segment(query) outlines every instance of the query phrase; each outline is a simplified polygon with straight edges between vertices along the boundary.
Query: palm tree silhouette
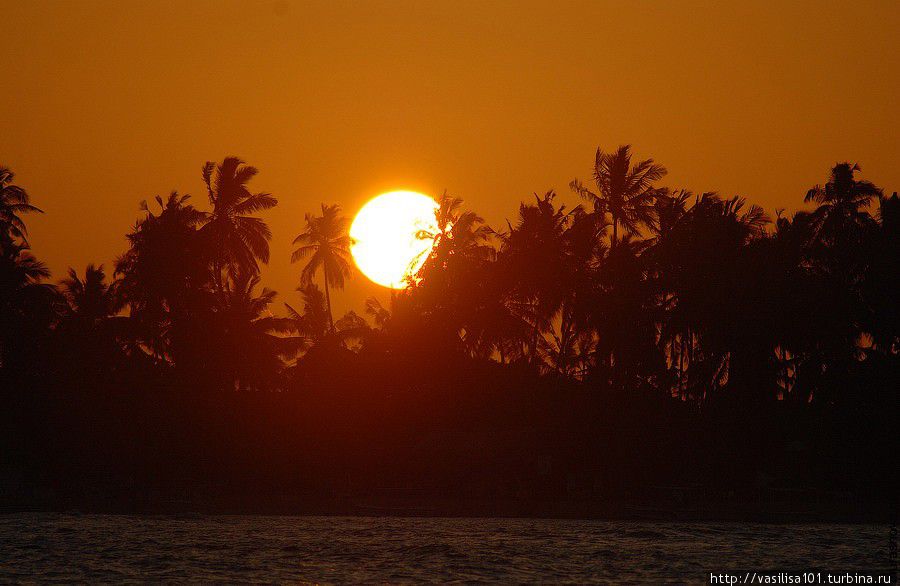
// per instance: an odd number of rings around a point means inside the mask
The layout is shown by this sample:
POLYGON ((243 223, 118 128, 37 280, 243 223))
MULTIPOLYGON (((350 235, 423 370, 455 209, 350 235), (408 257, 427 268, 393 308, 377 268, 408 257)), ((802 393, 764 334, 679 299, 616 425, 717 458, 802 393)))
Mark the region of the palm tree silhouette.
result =
POLYGON ((450 196, 445 190, 438 201, 438 207, 435 211, 437 230, 433 232, 421 231, 417 237, 434 241, 430 253, 417 274, 409 276, 408 281, 411 286, 406 292, 414 294, 419 310, 428 315, 433 324, 439 324, 447 338, 462 336, 463 345, 474 355, 490 354, 483 334, 483 314, 485 303, 490 297, 488 280, 495 280, 487 270, 496 257, 496 249, 490 244, 495 232, 475 212, 463 208, 463 199, 450 196))
POLYGON ((25 190, 19 186, 13 184, 15 176, 11 170, 5 167, 0 167, 0 237, 3 241, 17 239, 27 246, 27 229, 19 214, 35 212, 42 213, 40 209, 29 203, 29 196, 25 190))
POLYGON ((68 277, 59 282, 62 305, 58 322, 55 329, 67 349, 71 352, 69 367, 76 372, 92 372, 96 374, 108 374, 122 364, 125 355, 140 353, 139 347, 133 343, 139 339, 132 327, 136 323, 128 317, 117 315, 123 304, 117 290, 118 282, 107 283, 104 267, 88 264, 83 278, 73 269, 69 268, 68 277))
POLYGON ((384 330, 390 321, 391 317, 391 311, 383 306, 381 302, 374 296, 366 299, 365 302, 365 311, 366 315, 370 316, 375 324, 379 329, 384 330))
POLYGON ((816 224, 818 235, 830 243, 840 234, 851 235, 856 229, 867 225, 871 226, 873 221, 871 217, 865 210, 870 204, 872 199, 882 195, 882 190, 869 181, 855 179, 855 174, 861 170, 860 165, 844 162, 836 165, 832 168, 829 180, 824 186, 816 185, 807 192, 804 201, 819 204, 817 209, 812 214, 816 224))
POLYGON ((508 233, 502 236, 501 262, 511 278, 510 284, 515 299, 532 307, 527 318, 531 323, 532 332, 529 350, 529 360, 533 365, 539 356, 541 334, 551 329, 553 318, 562 306, 573 281, 566 234, 576 217, 584 212, 580 206, 568 212, 563 204, 557 208, 554 203, 555 193, 551 190, 542 197, 535 194, 535 204, 520 204, 518 221, 515 226, 510 225, 508 233))
POLYGON ((744 318, 739 301, 744 298, 749 280, 745 270, 747 246, 752 240, 763 236, 769 219, 760 207, 753 205, 745 208, 745 200, 739 197, 723 198, 714 193, 704 193, 697 197, 691 207, 682 213, 662 237, 656 238, 648 259, 658 292, 658 299, 665 313, 660 329, 659 347, 668 351, 670 363, 676 364, 678 392, 699 399, 707 398, 724 385, 729 364, 729 354, 743 338, 739 321, 744 318))
POLYGON ((662 188, 657 191, 653 206, 655 222, 651 229, 656 236, 657 241, 670 233, 687 212, 687 202, 692 197, 692 193, 684 189, 674 191, 667 188, 662 188))
POLYGON ((309 258, 301 274, 301 286, 305 286, 313 282, 316 272, 322 269, 328 318, 329 330, 334 331, 334 324, 330 294, 330 286, 340 289, 344 287, 345 279, 351 275, 351 264, 349 256, 350 238, 347 232, 347 219, 341 215, 340 205, 327 205, 323 203, 321 207, 321 217, 306 213, 306 229, 294 239, 293 244, 300 246, 292 253, 291 259, 292 263, 309 258))
POLYGON ((307 285, 297 288, 303 301, 303 312, 297 310, 288 303, 284 303, 290 320, 291 331, 299 335, 303 342, 300 349, 304 350, 321 342, 328 334, 330 325, 328 311, 324 295, 315 283, 308 283, 307 285))
POLYGON ((50 276, 50 272, 46 265, 33 256, 24 243, 9 242, 0 247, 0 367, 7 368, 13 363, 22 363, 30 350, 26 341, 31 334, 47 327, 54 318, 54 303, 57 295, 54 286, 41 282, 50 276))
POLYGON ((335 322, 335 332, 337 340, 346 348, 352 350, 361 348, 373 335, 374 331, 365 318, 361 316, 351 309, 335 322))
POLYGON ((65 313, 71 317, 93 323, 116 314, 121 308, 121 303, 115 291, 115 287, 106 282, 106 276, 103 265, 97 266, 90 264, 86 267, 83 280, 74 269, 70 268, 67 277, 60 282, 61 292, 66 301, 65 313))
POLYGON ((277 206, 277 199, 267 193, 250 193, 246 184, 258 174, 258 169, 245 163, 237 157, 226 157, 220 165, 207 161, 202 170, 202 176, 207 188, 210 204, 214 207, 203 230, 209 241, 213 254, 216 284, 222 290, 221 271, 226 270, 233 275, 240 271, 256 274, 260 271, 258 262, 268 263, 271 232, 264 220, 251 215, 277 206))
POLYGON ((496 353, 501 363, 522 358, 533 339, 533 306, 511 297, 504 275, 491 272, 492 266, 488 265, 482 270, 476 285, 475 302, 467 309, 464 321, 464 334, 463 341, 469 353, 474 357, 489 359, 496 353))
POLYGON ((874 245, 869 268, 862 283, 862 297, 870 308, 869 329, 872 334, 874 347, 886 353, 893 351, 900 353, 900 313, 896 301, 896 290, 900 284, 900 270, 896 260, 900 255, 900 199, 895 191, 891 197, 879 196, 878 227, 871 239, 874 245))
POLYGON ((268 310, 277 293, 265 287, 258 295, 255 290, 260 283, 260 277, 248 271, 233 274, 219 300, 216 309, 216 320, 221 328, 221 334, 212 344, 218 348, 216 353, 222 368, 229 377, 228 382, 235 388, 267 388, 275 383, 274 377, 284 366, 282 359, 295 355, 300 346, 296 338, 279 335, 290 331, 291 323, 289 318, 276 317, 268 310))
POLYGON ((48 267, 30 253, 26 226, 19 214, 42 211, 29 203, 29 196, 23 188, 14 184, 14 173, 6 167, 0 167, 0 369, 9 367, 12 363, 26 364, 29 353, 33 351, 26 342, 48 328, 55 316, 55 287, 40 281, 49 277, 50 273, 48 267))
POLYGON ((473 211, 463 209, 463 202, 462 198, 450 196, 445 190, 438 201, 439 206, 435 213, 438 229, 437 234, 421 233, 421 237, 434 239, 435 243, 432 252, 432 257, 443 263, 452 255, 458 255, 474 258, 484 259, 490 256, 491 247, 488 243, 493 235, 493 230, 484 223, 484 219, 473 211))
POLYGON ((612 232, 611 247, 615 247, 618 241, 618 230, 620 225, 627 235, 634 236, 639 233, 641 225, 652 226, 654 221, 653 210, 653 202, 657 191, 653 186, 654 182, 662 178, 667 172, 664 166, 654 163, 653 159, 643 160, 632 166, 630 145, 622 145, 613 153, 604 153, 599 147, 596 151, 593 176, 597 189, 597 193, 585 187, 577 178, 570 182, 570 188, 584 199, 593 204, 594 212, 602 218, 608 213, 611 218, 612 232))
POLYGON ((300 293, 303 301, 303 312, 299 311, 288 303, 284 304, 288 314, 285 332, 293 334, 290 338, 295 341, 297 352, 308 351, 317 346, 322 345, 346 344, 348 340, 366 341, 374 331, 363 318, 351 310, 334 323, 334 329, 330 328, 329 316, 324 295, 317 285, 310 283, 297 289, 300 293))
POLYGON ((155 199, 160 209, 158 213, 151 211, 146 201, 141 202, 140 209, 146 213, 145 217, 137 221, 132 232, 126 236, 130 245, 130 249, 116 260, 115 274, 124 276, 123 286, 126 299, 131 303, 143 303, 151 300, 172 305, 176 302, 181 290, 188 285, 201 286, 207 277, 202 267, 206 262, 195 238, 198 227, 206 220, 206 213, 196 209, 188 202, 190 196, 172 192, 165 201, 159 195, 155 199))
POLYGON ((197 306, 209 304, 210 256, 198 238, 198 228, 208 216, 188 203, 190 196, 174 192, 164 201, 159 195, 155 199, 160 209, 158 213, 151 211, 146 201, 141 202, 141 209, 147 215, 137 222, 132 232, 126 236, 131 247, 115 262, 115 274, 121 277, 116 289, 129 306, 132 318, 139 324, 148 345, 156 356, 173 358, 173 331, 197 306))

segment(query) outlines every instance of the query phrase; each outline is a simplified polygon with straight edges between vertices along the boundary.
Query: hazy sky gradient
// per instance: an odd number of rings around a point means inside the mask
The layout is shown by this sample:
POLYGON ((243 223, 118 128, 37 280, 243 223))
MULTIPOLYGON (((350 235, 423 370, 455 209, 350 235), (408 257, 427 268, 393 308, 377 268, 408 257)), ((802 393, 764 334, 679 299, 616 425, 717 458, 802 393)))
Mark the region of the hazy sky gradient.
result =
MULTIPOLYGON (((436 195, 446 187, 498 227, 530 193, 555 188, 574 205, 566 185, 575 176, 588 180, 595 147, 632 143, 638 157, 651 156, 669 168, 668 186, 743 195, 767 208, 797 208, 807 187, 825 180, 829 166, 840 159, 861 162, 865 176, 890 191, 900 189, 900 5, 896 2, 480 2, 287 2, 283 0, 186 2, 0 2, 5 24, 0 46, 2 72, 0 157, 47 214, 27 218, 35 251, 60 278, 67 267, 111 261, 127 247, 124 235, 139 216, 138 201, 176 189, 207 205, 200 172, 202 162, 236 154, 262 170, 251 186, 277 195, 281 204, 266 216, 274 233, 271 264, 264 281, 293 303, 300 266, 289 264, 290 242, 319 202, 339 202, 350 216, 370 197, 393 189, 413 189, 436 195)), ((357 276, 337 301, 337 308, 361 308, 364 296, 386 291, 357 276)))

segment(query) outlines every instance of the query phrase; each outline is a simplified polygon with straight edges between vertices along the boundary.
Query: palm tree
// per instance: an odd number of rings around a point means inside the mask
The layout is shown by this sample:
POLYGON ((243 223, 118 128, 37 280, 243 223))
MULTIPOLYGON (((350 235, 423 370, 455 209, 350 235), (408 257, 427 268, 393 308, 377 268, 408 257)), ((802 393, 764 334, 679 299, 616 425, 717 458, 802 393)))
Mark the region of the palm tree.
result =
POLYGON ((135 323, 130 318, 116 315, 123 305, 117 292, 117 282, 108 283, 103 266, 88 264, 83 278, 73 269, 69 268, 68 277, 60 281, 61 311, 56 331, 62 342, 63 356, 68 356, 69 373, 90 372, 97 374, 108 374, 122 364, 125 353, 141 353, 140 347, 132 344, 140 338, 132 335, 131 326, 135 323))
POLYGON ((540 346, 539 336, 551 328, 553 318, 564 304, 569 292, 573 290, 575 274, 573 270, 567 233, 575 221, 583 212, 580 206, 567 213, 564 205, 556 207, 553 201, 556 196, 555 192, 549 191, 542 197, 535 195, 535 204, 520 204, 519 217, 515 226, 510 225, 508 233, 504 235, 501 251, 501 268, 508 275, 512 298, 531 307, 528 318, 531 323, 532 331, 528 360, 534 365, 540 346))
POLYGON ((390 321, 391 317, 391 311, 384 307, 378 299, 374 296, 366 299, 365 304, 365 311, 366 315, 370 316, 375 324, 380 330, 384 330, 390 321))
MULTIPOLYGON (((0 303, 9 302, 14 299, 17 294, 34 286, 40 285, 42 281, 50 276, 50 272, 46 265, 33 256, 24 245, 15 245, 0 252, 0 303)), ((44 288, 51 287, 44 284, 44 288)))
POLYGON ((346 279, 351 275, 350 248, 350 238, 347 232, 347 219, 341 215, 340 205, 327 205, 323 203, 321 207, 321 217, 306 213, 306 229, 294 239, 293 244, 300 246, 292 253, 291 259, 292 263, 309 258, 301 274, 301 285, 306 286, 313 282, 316 273, 320 268, 323 273, 324 288, 328 315, 329 330, 334 331, 334 325, 330 294, 330 287, 342 289, 346 279))
POLYGON ((41 282, 50 276, 50 272, 46 265, 33 256, 24 243, 10 242, 0 248, 0 368, 6 368, 14 364, 24 364, 33 359, 31 344, 48 331, 50 324, 55 317, 55 307, 56 291, 54 286, 41 282))
POLYGON ((868 315, 869 330, 872 335, 874 348, 887 353, 900 354, 900 315, 895 298, 897 289, 900 284, 900 269, 896 260, 900 255, 900 199, 895 191, 892 197, 879 197, 878 229, 871 239, 874 245, 870 265, 861 284, 861 296, 869 308, 868 315))
POLYGON ((857 227, 872 224, 872 217, 863 209, 869 206, 873 198, 882 196, 882 190, 869 181, 855 179, 854 174, 861 170, 860 165, 844 162, 836 165, 832 168, 829 181, 824 186, 816 185, 807 192, 804 201, 818 203, 819 207, 813 213, 818 225, 819 230, 823 237, 831 241, 842 232, 857 227))
POLYGON ((354 311, 352 309, 335 322, 335 331, 336 337, 346 349, 358 351, 369 340, 374 333, 374 331, 365 319, 354 311))
POLYGON ((508 287, 502 275, 492 274, 493 265, 487 265, 482 273, 482 277, 475 285, 475 299, 466 312, 463 322, 464 329, 463 342, 468 352, 474 357, 489 359, 496 353, 501 363, 522 358, 533 339, 533 306, 510 297, 508 287))
POLYGON ((115 275, 122 277, 117 287, 123 300, 130 308, 130 315, 140 324, 145 341, 157 357, 174 358, 173 354, 177 353, 174 332, 197 308, 210 306, 210 261, 199 240, 198 228, 208 216, 188 203, 190 196, 174 192, 164 201, 159 195, 155 199, 161 211, 154 213, 144 201, 140 207, 147 215, 137 222, 132 232, 126 236, 131 247, 115 262, 115 275))
POLYGON ((611 247, 616 247, 620 225, 627 235, 635 236, 639 233, 641 225, 653 226, 653 203, 657 191, 653 186, 654 182, 662 178, 667 172, 664 166, 654 163, 653 159, 643 160, 632 166, 630 145, 622 145, 613 153, 604 153, 599 147, 596 153, 593 174, 597 188, 596 192, 590 190, 577 179, 570 182, 570 188, 584 199, 593 204, 594 213, 602 217, 610 215, 612 228, 611 247))
MULTIPOLYGON (((284 304, 289 318, 285 318, 286 332, 293 334, 291 339, 295 341, 297 351, 306 351, 323 344, 346 344, 350 340, 365 341, 374 332, 364 319, 352 310, 335 322, 333 331, 330 327, 328 312, 324 295, 317 285, 310 283, 297 289, 300 293, 303 300, 303 312, 299 311, 288 303, 284 304)), ((373 297, 366 301, 368 306, 373 297)))
POLYGON ((19 214, 35 212, 42 213, 42 211, 29 203, 29 196, 23 188, 13 184, 14 174, 11 170, 5 167, 0 167, 0 240, 0 244, 8 245, 8 241, 17 239, 27 246, 27 229, 23 221, 19 214))
POLYGON ((484 345, 477 341, 481 337, 473 333, 479 329, 479 315, 484 309, 489 296, 488 289, 489 267, 496 256, 496 251, 491 242, 494 232, 479 215, 470 210, 463 209, 463 199, 452 197, 445 191, 438 200, 439 205, 435 212, 437 229, 434 233, 421 231, 418 237, 434 241, 429 255, 417 274, 408 279, 412 286, 404 292, 413 298, 413 304, 436 327, 440 326, 447 340, 463 338, 464 345, 471 350, 484 345))
POLYGON ((476 259, 484 259, 489 258, 494 249, 489 243, 494 234, 493 230, 484 223, 484 219, 473 211, 463 209, 463 199, 458 197, 452 197, 445 190, 438 201, 439 206, 435 213, 438 230, 436 234, 422 233, 420 237, 435 240, 431 255, 432 259, 440 263, 446 263, 450 256, 454 255, 476 259))
MULTIPOLYGON (((437 229, 434 233, 422 232, 419 237, 435 241, 430 254, 413 282, 414 287, 408 290, 415 298, 415 304, 429 317, 432 325, 441 324, 448 339, 454 337, 462 341, 462 346, 471 356, 486 359, 498 353, 502 363, 508 358, 521 357, 530 337, 531 326, 516 310, 519 306, 509 298, 509 284, 496 269, 498 253, 492 241, 498 235, 475 211, 464 209, 462 198, 451 196, 445 191, 438 200, 439 205, 435 213, 437 229)), ((367 311, 381 326, 392 317, 375 299, 367 301, 367 311)))
POLYGON ((20 214, 42 211, 29 203, 29 197, 26 191, 13 183, 15 177, 12 171, 5 167, 0 167, 0 368, 6 368, 13 364, 32 364, 35 357, 32 343, 43 338, 55 316, 55 288, 51 285, 40 282, 51 275, 45 264, 36 259, 29 251, 26 226, 20 214))
POLYGON ((303 342, 300 349, 304 350, 321 342, 328 334, 330 325, 327 305, 322 291, 314 283, 310 283, 297 289, 300 293, 303 301, 303 312, 298 311, 288 303, 284 304, 288 313, 290 322, 290 330, 298 335, 303 342))
POLYGON ((760 286, 748 286, 753 257, 748 256, 747 245, 764 236, 769 219, 761 208, 755 205, 745 208, 745 201, 738 197, 725 199, 714 193, 705 193, 697 197, 691 208, 682 213, 661 237, 656 238, 652 249, 648 251, 649 271, 653 277, 656 300, 665 314, 660 330, 659 348, 667 352, 678 383, 678 394, 702 399, 711 396, 710 392, 723 386, 729 367, 730 352, 741 349, 737 345, 757 347, 756 340, 750 340, 750 333, 759 330, 752 321, 762 322, 761 318, 750 313, 748 308, 760 305, 756 297, 760 286))
POLYGON ((295 338, 278 335, 291 331, 291 319, 276 317, 268 310, 277 293, 265 287, 258 295, 255 291, 260 282, 259 275, 246 271, 233 274, 219 300, 214 321, 221 334, 211 341, 214 356, 222 372, 228 376, 228 383, 235 388, 270 388, 276 381, 276 376, 284 366, 282 359, 292 357, 299 349, 299 341, 295 338))
POLYGON ((241 271, 257 274, 259 270, 258 260, 266 264, 269 259, 269 242, 272 232, 263 220, 251 215, 277 206, 277 199, 267 193, 251 193, 246 185, 258 174, 258 169, 245 163, 237 157, 227 157, 219 165, 209 161, 203 167, 202 176, 207 188, 210 204, 214 207, 203 230, 213 253, 213 261, 217 287, 222 290, 222 271, 227 269, 231 276, 241 271))
POLYGON ((675 191, 665 188, 658 189, 654 202, 654 224, 651 228, 657 242, 671 232, 687 212, 687 202, 692 196, 692 192, 682 189, 675 191))
POLYGON ((61 291, 66 303, 64 310, 66 315, 75 318, 81 319, 89 323, 94 323, 116 314, 121 307, 113 286, 106 282, 106 276, 103 265, 97 266, 90 264, 86 267, 83 280, 74 269, 70 268, 68 272, 68 277, 60 282, 61 291))

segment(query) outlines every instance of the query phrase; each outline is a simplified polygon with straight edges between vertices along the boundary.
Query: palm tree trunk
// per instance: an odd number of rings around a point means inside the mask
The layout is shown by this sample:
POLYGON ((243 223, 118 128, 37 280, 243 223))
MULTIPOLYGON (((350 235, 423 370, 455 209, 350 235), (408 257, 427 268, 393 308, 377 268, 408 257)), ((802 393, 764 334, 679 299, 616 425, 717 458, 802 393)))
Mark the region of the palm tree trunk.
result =
POLYGON ((327 266, 323 265, 324 286, 329 319, 329 333, 334 333, 334 326, 329 287, 328 280, 327 266))
POLYGON ((563 302, 561 313, 560 338, 560 362, 563 367, 563 374, 568 376, 569 372, 569 365, 572 357, 570 348, 572 336, 571 328, 570 313, 568 310, 568 303, 563 302))
POLYGON ((224 246, 223 239, 220 234, 217 244, 217 249, 215 253, 214 268, 215 266, 215 285, 217 289, 217 292, 221 294, 224 290, 225 285, 222 276, 224 269, 223 254, 224 246))
POLYGON ((617 234, 617 218, 614 214, 612 217, 612 223, 613 231, 611 245, 611 249, 614 249, 616 245, 618 239, 617 234))

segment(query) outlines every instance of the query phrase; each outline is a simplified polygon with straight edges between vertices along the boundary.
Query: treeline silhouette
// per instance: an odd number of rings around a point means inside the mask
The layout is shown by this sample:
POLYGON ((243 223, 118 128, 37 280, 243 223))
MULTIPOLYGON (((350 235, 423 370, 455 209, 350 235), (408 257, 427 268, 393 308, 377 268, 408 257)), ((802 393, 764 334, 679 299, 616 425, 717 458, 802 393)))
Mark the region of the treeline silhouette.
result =
POLYGON ((347 220, 337 204, 307 215, 290 261, 300 263, 296 303, 276 307, 276 293, 260 287, 259 266, 269 261, 271 232, 258 213, 276 207, 276 198, 248 187, 258 170, 233 156, 201 168, 209 207, 176 192, 141 204, 141 217, 127 235, 128 247, 110 268, 91 264, 52 285, 48 268, 30 252, 25 217, 39 211, 9 169, 0 169, 0 394, 2 409, 0 493, 8 508, 182 509, 513 514, 665 514, 686 510, 717 516, 760 514, 781 498, 787 511, 809 512, 814 503, 852 517, 873 509, 892 495, 900 338, 898 319, 898 199, 859 177, 859 166, 842 162, 805 195, 808 211, 770 216, 744 199, 661 187, 666 170, 652 160, 633 161, 629 146, 596 152, 592 179, 568 186, 585 202, 568 210, 552 190, 520 204, 517 217, 493 229, 460 199, 444 193, 439 205, 431 255, 387 308, 370 298, 363 313, 333 318, 332 293, 354 276, 347 220))

